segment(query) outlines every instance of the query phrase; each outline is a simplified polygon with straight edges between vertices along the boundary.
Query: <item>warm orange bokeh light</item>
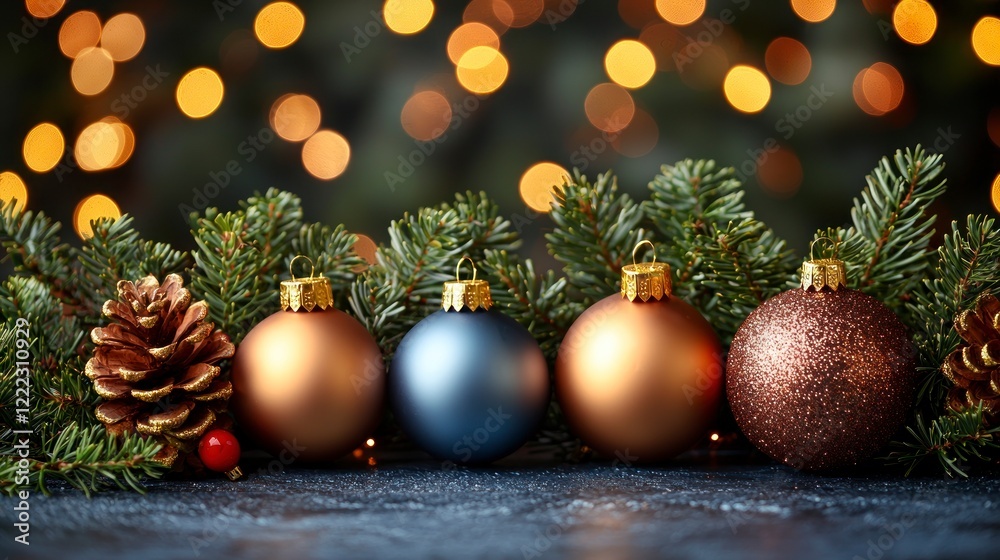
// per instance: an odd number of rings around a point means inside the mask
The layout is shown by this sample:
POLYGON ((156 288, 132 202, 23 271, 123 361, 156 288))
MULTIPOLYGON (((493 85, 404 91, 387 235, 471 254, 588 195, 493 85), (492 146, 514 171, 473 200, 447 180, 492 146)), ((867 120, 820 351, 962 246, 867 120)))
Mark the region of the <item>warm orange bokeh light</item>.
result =
POLYGON ((117 137, 118 147, 118 153, 113 162, 107 166, 107 169, 115 168, 119 167, 128 161, 134 152, 135 144, 135 138, 134 133, 130 126, 121 121, 116 117, 110 116, 102 119, 100 121, 109 124, 117 137))
POLYGON ((486 46, 479 46, 468 50, 461 58, 456 69, 456 75, 459 82, 469 92, 485 94, 494 92, 502 86, 508 76, 509 66, 506 58, 496 49, 486 46))
MULTIPOLYGON (((545 5, 543 0, 502 0, 501 4, 506 4, 509 8, 512 14, 512 18, 510 22, 510 26, 516 28, 526 27, 537 21, 542 15, 544 11, 545 5)), ((506 11, 503 6, 495 2, 493 5, 494 13, 498 17, 505 17, 506 11)))
POLYGON ((797 85, 805 81, 811 70, 812 59, 809 51, 800 41, 787 37, 780 37, 773 40, 768 46, 765 53, 765 65, 768 72, 776 81, 789 85, 797 85))
POLYGON ((704 13, 706 6, 706 0, 656 0, 655 5, 657 11, 662 18, 669 23, 680 26, 690 25, 700 18, 704 13))
POLYGON ((892 66, 883 62, 877 62, 861 73, 861 92, 868 106, 874 111, 869 114, 881 115, 896 109, 902 101, 904 90, 903 80, 899 72, 892 66))
POLYGON ((611 143, 617 152, 627 157, 634 158, 642 157, 650 152, 656 147, 659 137, 659 128, 654 118, 644 110, 637 109, 629 125, 614 137, 611 143))
POLYGON ((632 89, 641 87, 650 81, 656 69, 656 62, 652 52, 646 45, 636 40, 627 39, 619 41, 610 47, 605 56, 605 69, 610 79, 620 85, 632 89))
POLYGON ((937 15, 931 4, 924 0, 902 0, 893 11, 893 26, 897 33, 904 41, 918 45, 926 43, 933 37, 937 27, 937 15))
POLYGON ((559 165, 549 162, 538 162, 525 171, 520 180, 519 189, 522 200, 532 209, 541 212, 549 212, 555 199, 554 193, 571 179, 569 173, 559 165))
POLYGON ((470 22, 459 26, 450 36, 447 42, 447 53, 450 60, 457 65, 466 51, 479 46, 488 46, 499 51, 500 45, 499 35, 488 25, 478 22, 470 22))
POLYGON ((305 23, 305 17, 302 11, 294 4, 290 2, 273 2, 261 8, 254 21, 254 32, 259 41, 268 48, 277 49, 285 48, 293 44, 302 34, 305 23))
POLYGON ((58 34, 58 41, 61 52, 68 57, 75 58, 85 49, 97 46, 101 38, 102 28, 98 17, 93 11, 80 11, 70 15, 63 21, 58 34))
POLYGON ((145 40, 145 31, 141 20, 136 15, 129 13, 123 13, 113 17, 106 22, 101 33, 101 47, 108 51, 110 55, 115 62, 127 61, 135 57, 141 50, 145 40))
POLYGON ((34 17, 42 19, 49 18, 57 14, 65 6, 65 0, 26 0, 25 2, 27 11, 34 17))
POLYGON ((272 128, 279 137, 289 141, 296 142, 305 140, 315 133, 321 123, 321 111, 317 102, 308 95, 298 94, 287 94, 275 101, 270 110, 269 121, 272 128))
POLYGON ((315 177, 324 180, 331 180, 341 175, 347 168, 350 158, 350 145, 342 135, 330 130, 321 130, 313 135, 303 144, 302 153, 303 164, 307 171, 315 177))
POLYGON ((418 33, 427 27, 434 15, 435 7, 432 0, 387 0, 383 7, 383 16, 386 26, 392 31, 398 34, 407 35, 418 33))
POLYGON ((415 139, 425 141, 432 140, 442 135, 448 127, 452 117, 452 110, 450 104, 445 96, 436 91, 427 90, 416 93, 407 100, 401 112, 401 123, 404 130, 415 139))
POLYGON ((793 196, 799 189, 803 180, 803 169, 799 158, 792 150, 785 148, 779 148, 776 150, 766 154, 757 163, 757 178, 762 188, 771 195, 780 198, 787 198, 793 196))
POLYGON ((377 245, 372 238, 366 235, 356 233, 357 240, 352 246, 354 252, 369 265, 374 265, 377 261, 377 245))
POLYGON ((463 12, 463 22, 466 23, 478 22, 486 25, 493 29, 496 34, 501 35, 509 29, 513 20, 513 11, 508 3, 503 0, 471 0, 463 12))
POLYGON ((791 5, 794 12, 802 19, 808 22, 817 23, 825 20, 830 17, 834 11, 836 6, 836 0, 791 0, 791 5))
POLYGON ((999 214, 1000 212, 1000 173, 995 178, 992 185, 991 192, 991 199, 994 207, 999 214))
POLYGON ((980 19, 975 25, 972 34, 972 46, 977 56, 984 62, 990 65, 996 66, 1000 66, 1000 18, 991 16, 987 16, 980 19))
POLYGON ((724 80, 723 87, 726 99, 733 107, 739 111, 747 113, 757 113, 765 108, 770 99, 771 93, 770 83, 765 74, 757 68, 745 65, 737 65, 728 72, 724 80))
POLYGON ((111 82, 114 72, 114 63, 110 55, 105 49, 97 47, 89 47, 82 50, 73 61, 71 68, 71 80, 76 90, 83 95, 95 95, 103 91, 111 82))
POLYGON ((80 237, 85 240, 94 236, 92 222, 102 219, 109 219, 116 220, 121 217, 121 211, 116 202, 106 195, 97 194, 86 197, 78 204, 74 212, 73 222, 75 230, 80 237))
POLYGON ((584 104, 585 113, 591 124, 599 129, 610 133, 619 132, 629 125, 634 116, 636 109, 634 101, 628 91, 617 84, 609 83, 602 83, 594 87, 588 92, 584 104))
POLYGON ((220 106, 224 93, 223 81, 216 71, 206 67, 200 67, 190 71, 182 77, 177 86, 175 96, 178 106, 185 115, 192 118, 203 118, 213 113, 220 106))
POLYGON ((114 126, 113 122, 103 121, 98 121, 87 126, 79 135, 74 147, 74 157, 81 170, 89 171, 98 171, 111 168, 119 159, 125 147, 125 140, 123 131, 114 126))
POLYGON ((27 187, 23 181, 16 173, 9 171, 0 172, 0 210, 7 206, 12 200, 16 200, 13 209, 13 213, 18 213, 25 207, 28 197, 27 187))
POLYGON ((41 123, 30 130, 24 141, 22 151, 25 163, 31 170, 40 173, 48 171, 57 165, 62 158, 65 148, 65 140, 59 128, 51 123, 41 123))

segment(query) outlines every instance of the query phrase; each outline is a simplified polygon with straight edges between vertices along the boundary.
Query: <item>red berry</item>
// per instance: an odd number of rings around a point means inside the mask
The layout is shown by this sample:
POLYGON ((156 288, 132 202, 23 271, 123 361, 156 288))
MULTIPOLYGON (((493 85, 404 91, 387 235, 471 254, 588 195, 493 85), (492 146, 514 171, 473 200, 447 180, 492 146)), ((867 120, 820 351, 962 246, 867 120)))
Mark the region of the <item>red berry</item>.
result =
POLYGON ((199 442, 198 453, 202 462, 208 469, 219 472, 226 472, 235 468, 238 464, 241 452, 239 442, 232 433, 221 429, 215 429, 206 433, 199 442))

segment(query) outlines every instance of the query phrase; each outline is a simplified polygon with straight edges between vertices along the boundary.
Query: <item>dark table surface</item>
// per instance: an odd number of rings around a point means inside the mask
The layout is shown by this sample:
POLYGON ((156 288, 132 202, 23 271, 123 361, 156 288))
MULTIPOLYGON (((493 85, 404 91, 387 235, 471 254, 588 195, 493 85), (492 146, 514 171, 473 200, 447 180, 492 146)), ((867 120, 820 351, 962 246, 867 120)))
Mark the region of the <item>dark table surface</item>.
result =
POLYGON ((90 499, 75 491, 60 488, 50 498, 32 494, 30 508, 30 546, 13 543, 13 500, 2 499, 0 558, 150 559, 197 558, 523 558, 797 558, 801 559, 1000 558, 1000 480, 989 478, 958 480, 863 475, 846 477, 815 476, 775 465, 687 465, 659 468, 616 468, 604 463, 444 469, 438 463, 417 461, 358 468, 319 470, 289 468, 272 474, 251 473, 242 481, 151 482, 146 496, 117 491, 101 493, 90 499))

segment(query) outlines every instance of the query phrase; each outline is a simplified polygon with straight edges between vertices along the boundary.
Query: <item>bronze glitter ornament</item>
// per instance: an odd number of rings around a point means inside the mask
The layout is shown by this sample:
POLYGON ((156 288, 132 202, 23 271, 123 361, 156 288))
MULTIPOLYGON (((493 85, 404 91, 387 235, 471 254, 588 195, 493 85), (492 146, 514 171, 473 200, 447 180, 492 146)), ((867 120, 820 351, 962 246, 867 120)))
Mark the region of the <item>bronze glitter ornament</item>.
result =
POLYGON ((748 439, 772 458, 799 469, 818 470, 849 466, 870 457, 880 450, 903 423, 912 404, 917 382, 915 349, 902 322, 887 307, 874 298, 846 287, 845 263, 837 259, 811 259, 802 267, 802 287, 786 291, 764 302, 743 323, 734 337, 727 363, 726 390, 735 420, 748 439))
POLYGON ((359 446, 380 421, 385 383, 384 366, 380 350, 367 330, 355 319, 333 307, 330 283, 325 277, 295 278, 293 273, 292 280, 281 282, 281 311, 269 316, 250 331, 237 349, 232 368, 233 395, 232 406, 240 428, 267 451, 307 462, 329 461, 343 456, 359 446))
MULTIPOLYGON (((721 398, 722 370, 720 343, 711 326, 695 308, 671 295, 670 266, 655 262, 635 263, 623 267, 621 293, 602 299, 582 314, 569 330, 559 349, 556 365, 557 394, 569 425, 587 446, 625 462, 653 462, 668 459, 686 450, 704 436, 716 413, 721 398)), ((633 262, 639 246, 650 242, 642 240, 633 250, 633 262)))

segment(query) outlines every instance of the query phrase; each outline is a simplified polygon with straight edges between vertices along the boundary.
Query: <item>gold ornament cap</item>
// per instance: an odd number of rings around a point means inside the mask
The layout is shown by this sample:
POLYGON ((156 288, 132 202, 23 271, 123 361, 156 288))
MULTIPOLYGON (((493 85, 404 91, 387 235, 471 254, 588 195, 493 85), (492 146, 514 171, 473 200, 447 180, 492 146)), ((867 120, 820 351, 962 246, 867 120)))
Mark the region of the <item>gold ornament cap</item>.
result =
POLYGON ((815 239, 810 245, 810 259, 803 262, 801 270, 801 287, 807 291, 819 291, 827 287, 832 291, 847 287, 846 263, 836 257, 840 242, 825 236, 821 236, 815 239), (813 255, 814 245, 822 239, 833 243, 834 258, 815 259, 813 255))
POLYGON ((672 294, 671 270, 668 264, 656 262, 654 245, 648 240, 643 240, 636 244, 632 252, 633 264, 622 267, 621 276, 621 296, 634 302, 638 297, 643 303, 651 299, 659 300, 672 294), (654 250, 652 262, 636 263, 637 250, 646 243, 654 250))
POLYGON ((333 307, 332 289, 329 279, 321 275, 315 277, 315 268, 312 260, 303 255, 298 255, 289 262, 289 271, 292 279, 280 282, 280 305, 282 310, 296 312, 300 310, 311 311, 318 309, 323 310, 333 307), (299 259, 304 259, 310 263, 310 274, 308 278, 296 278, 292 269, 294 262, 299 259))
POLYGON ((476 280, 477 270, 473 261, 467 256, 463 256, 456 265, 455 281, 444 282, 442 297, 442 309, 446 311, 453 310, 458 312, 467 307, 471 312, 479 309, 488 310, 492 305, 491 292, 487 280, 476 280), (460 275, 460 267, 464 261, 468 261, 472 267, 473 275, 471 280, 461 280, 460 275))

